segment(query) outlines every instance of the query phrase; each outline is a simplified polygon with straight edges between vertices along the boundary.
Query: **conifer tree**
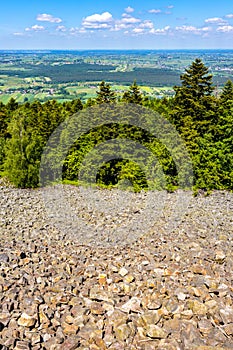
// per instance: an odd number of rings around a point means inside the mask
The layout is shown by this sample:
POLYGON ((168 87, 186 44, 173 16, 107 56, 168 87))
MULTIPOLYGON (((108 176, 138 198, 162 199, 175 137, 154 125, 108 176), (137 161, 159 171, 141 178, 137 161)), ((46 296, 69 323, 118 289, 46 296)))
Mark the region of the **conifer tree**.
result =
POLYGON ((217 113, 218 113, 218 117, 217 132, 215 136, 215 146, 218 150, 218 159, 222 162, 220 163, 221 167, 219 172, 221 175, 221 182, 222 188, 229 189, 233 189, 233 82, 229 79, 224 86, 218 102, 219 102, 217 113))
POLYGON ((221 94, 220 97, 220 103, 223 104, 232 104, 233 106, 233 82, 230 80, 228 80, 225 84, 221 94))
POLYGON ((209 132, 210 125, 213 124, 215 118, 216 100, 213 94, 212 96, 214 88, 212 80, 212 75, 208 73, 208 69, 198 57, 191 65, 190 67, 186 69, 184 74, 181 75, 181 86, 175 86, 174 89, 176 93, 174 100, 174 109, 172 113, 172 119, 178 130, 182 133, 182 129, 190 130, 190 132, 196 130, 197 135, 203 136, 207 132, 209 132))
POLYGON ((114 103, 116 99, 116 95, 114 91, 111 90, 111 86, 103 81, 102 81, 99 86, 99 91, 95 92, 97 93, 96 103, 98 104, 107 103, 114 103))
POLYGON ((10 98, 10 99, 6 106, 7 106, 8 110, 12 112, 13 111, 15 111, 18 107, 19 105, 14 98, 10 98))
POLYGON ((129 103, 133 103, 137 104, 142 105, 143 101, 143 97, 137 84, 135 80, 132 85, 128 88, 130 89, 124 93, 122 99, 125 102, 129 103))

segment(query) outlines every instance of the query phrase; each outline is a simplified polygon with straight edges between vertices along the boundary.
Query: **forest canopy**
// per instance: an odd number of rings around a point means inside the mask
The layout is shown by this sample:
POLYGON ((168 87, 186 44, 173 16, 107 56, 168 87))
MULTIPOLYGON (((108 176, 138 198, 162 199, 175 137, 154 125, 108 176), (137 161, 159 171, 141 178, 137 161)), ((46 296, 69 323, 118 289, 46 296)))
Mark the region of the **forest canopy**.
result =
MULTIPOLYGON (((67 121, 76 113, 100 104, 118 105, 122 103, 139 105, 160 115, 173 125, 183 141, 192 161, 194 177, 194 189, 202 189, 206 190, 219 189, 233 190, 233 82, 228 80, 220 94, 216 94, 216 90, 209 70, 200 59, 196 59, 185 71, 180 77, 179 85, 174 87, 175 97, 161 99, 148 97, 141 93, 140 88, 135 80, 122 97, 118 96, 105 81, 101 82, 95 99, 89 99, 84 105, 79 98, 69 102, 59 103, 54 100, 43 103, 38 102, 18 104, 13 98, 6 104, 0 103, 0 174, 5 177, 17 187, 27 188, 34 188, 40 185, 39 175, 42 153, 52 133, 63 122, 67 121)), ((177 169, 171 154, 165 145, 153 135, 126 122, 121 124, 105 124, 100 127, 94 128, 77 139, 69 150, 63 164, 63 181, 77 183, 77 176, 83 159, 94 147, 108 140, 125 138, 139 143, 148 149, 157 158, 165 178, 165 189, 174 190, 179 187, 177 169)), ((122 180, 129 180, 135 191, 145 190, 149 187, 144 173, 138 164, 142 156, 139 151, 138 158, 138 163, 124 159, 113 159, 100 167, 96 179, 98 184, 109 188, 114 186, 122 180)), ((59 136, 65 140, 64 133, 59 136)), ((160 188, 157 183, 154 188, 160 188)))

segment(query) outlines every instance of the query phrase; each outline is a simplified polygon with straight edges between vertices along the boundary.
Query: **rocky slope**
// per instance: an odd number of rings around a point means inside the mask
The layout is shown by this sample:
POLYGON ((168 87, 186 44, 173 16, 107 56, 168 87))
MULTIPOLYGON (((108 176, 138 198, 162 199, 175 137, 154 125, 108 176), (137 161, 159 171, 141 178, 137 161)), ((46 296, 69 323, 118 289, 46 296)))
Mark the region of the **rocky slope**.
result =
POLYGON ((148 349, 190 350, 233 349, 233 193, 216 191, 206 198, 202 193, 194 198, 185 193, 162 195, 155 200, 147 200, 146 194, 130 194, 128 198, 121 190, 111 191, 87 189, 82 190, 69 186, 60 186, 54 198, 54 189, 40 190, 18 190, 1 185, 0 205, 0 298, 1 302, 0 317, 0 349, 32 350, 47 349, 69 350, 74 349, 148 349))

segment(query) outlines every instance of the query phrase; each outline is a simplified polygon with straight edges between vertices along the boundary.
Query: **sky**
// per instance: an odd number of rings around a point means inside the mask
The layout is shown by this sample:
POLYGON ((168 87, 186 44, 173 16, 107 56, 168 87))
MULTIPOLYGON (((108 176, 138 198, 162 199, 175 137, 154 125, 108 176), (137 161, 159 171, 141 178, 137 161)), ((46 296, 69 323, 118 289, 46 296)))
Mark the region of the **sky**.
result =
POLYGON ((38 49, 72 49, 76 50, 91 49, 215 49, 233 49, 233 0, 144 0, 115 0, 111 1, 101 0, 9 0, 1 2, 0 23, 0 50, 23 49, 31 50, 38 49))

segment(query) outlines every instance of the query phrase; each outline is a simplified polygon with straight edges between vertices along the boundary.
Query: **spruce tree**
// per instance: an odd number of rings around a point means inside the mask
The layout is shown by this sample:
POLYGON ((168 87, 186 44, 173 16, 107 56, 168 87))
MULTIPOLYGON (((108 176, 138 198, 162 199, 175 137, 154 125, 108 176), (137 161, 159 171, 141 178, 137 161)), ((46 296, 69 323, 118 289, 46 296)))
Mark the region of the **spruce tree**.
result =
POLYGON ((233 82, 230 80, 228 80, 225 84, 223 88, 222 92, 220 96, 220 103, 223 104, 229 104, 233 105, 233 82))
POLYGON ((176 93, 174 100, 174 109, 172 113, 172 119, 178 129, 182 133, 182 128, 191 130, 195 129, 198 135, 202 136, 207 132, 209 132, 209 128, 213 123, 215 118, 216 100, 213 94, 214 87, 211 74, 209 74, 208 69, 198 57, 191 65, 190 67, 186 69, 184 74, 181 75, 181 86, 175 86, 174 89, 176 93))
POLYGON ((190 66, 190 67, 185 69, 185 73, 180 76, 181 81, 182 85, 181 87, 175 87, 175 92, 180 94, 184 97, 189 96, 196 100, 202 98, 202 97, 211 95, 214 89, 212 81, 212 76, 209 72, 208 69, 201 60, 202 59, 197 58, 190 66))
POLYGON ((212 76, 209 72, 208 69, 198 57, 185 71, 181 76, 181 86, 175 86, 174 108, 171 114, 171 120, 175 125, 185 143, 193 162, 195 182, 195 185, 200 188, 209 189, 220 186, 220 180, 217 174, 217 165, 214 167, 213 160, 216 155, 214 141, 217 130, 218 117, 217 112, 217 100, 213 95, 214 88, 212 80, 212 76))
POLYGON ((111 90, 111 86, 103 81, 102 81, 99 86, 99 91, 95 92, 97 93, 96 103, 98 104, 107 103, 114 103, 116 99, 116 95, 114 91, 111 90))
POLYGON ((142 105, 143 101, 143 97, 137 84, 135 80, 132 85, 128 88, 130 89, 124 93, 122 99, 125 102, 129 103, 133 103, 137 104, 142 105))
POLYGON ((12 112, 16 110, 17 109, 19 105, 14 98, 10 98, 10 99, 6 106, 7 106, 7 109, 12 112))
POLYGON ((218 117, 217 132, 215 136, 215 146, 218 150, 218 155, 217 159, 220 160, 221 182, 222 188, 232 190, 233 186, 233 84, 231 80, 228 80, 224 86, 218 102, 219 102, 218 109, 217 108, 218 117))

